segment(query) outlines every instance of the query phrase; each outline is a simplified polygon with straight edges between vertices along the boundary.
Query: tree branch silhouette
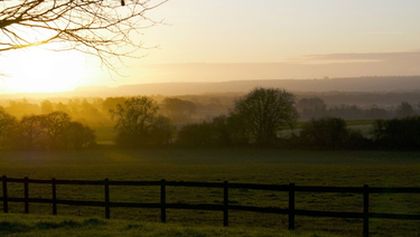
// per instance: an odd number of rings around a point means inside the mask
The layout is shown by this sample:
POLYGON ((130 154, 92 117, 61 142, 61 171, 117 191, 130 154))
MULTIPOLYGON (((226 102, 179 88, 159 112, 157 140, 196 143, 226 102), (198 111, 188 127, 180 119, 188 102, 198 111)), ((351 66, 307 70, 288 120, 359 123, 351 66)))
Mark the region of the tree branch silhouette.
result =
POLYGON ((8 51, 46 44, 55 43, 65 43, 63 50, 73 49, 96 56, 108 67, 113 68, 110 58, 123 57, 132 55, 133 50, 144 46, 132 35, 140 30, 153 26, 159 23, 148 17, 146 13, 164 4, 168 0, 128 0, 124 1, 112 0, 0 0, 0 52, 8 51))

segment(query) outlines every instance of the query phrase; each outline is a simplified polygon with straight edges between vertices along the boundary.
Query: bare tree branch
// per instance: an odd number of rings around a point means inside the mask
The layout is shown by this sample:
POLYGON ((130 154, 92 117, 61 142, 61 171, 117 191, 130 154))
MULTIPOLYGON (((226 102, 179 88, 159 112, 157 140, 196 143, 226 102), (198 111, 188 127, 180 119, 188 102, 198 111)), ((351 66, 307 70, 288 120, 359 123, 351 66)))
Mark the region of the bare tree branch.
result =
POLYGON ((64 50, 73 49, 96 56, 107 66, 114 69, 110 59, 131 56, 133 49, 141 48, 142 44, 134 36, 139 30, 153 26, 159 23, 154 21, 147 16, 147 12, 158 7, 168 0, 161 0, 66 0, 0 0, 0 52, 13 50, 51 43, 59 43, 64 45, 64 50))

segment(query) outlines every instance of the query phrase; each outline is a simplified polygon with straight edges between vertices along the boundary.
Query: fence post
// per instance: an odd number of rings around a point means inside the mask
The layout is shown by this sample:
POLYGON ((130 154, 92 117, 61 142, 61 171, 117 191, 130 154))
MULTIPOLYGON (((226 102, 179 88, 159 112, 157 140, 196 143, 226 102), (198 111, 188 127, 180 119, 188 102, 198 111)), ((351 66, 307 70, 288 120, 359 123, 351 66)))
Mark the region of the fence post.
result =
POLYGON ((294 230, 295 228, 295 185, 294 183, 290 183, 289 186, 289 196, 288 215, 288 229, 290 230, 294 230))
POLYGON ((107 177, 104 181, 104 201, 105 213, 105 217, 106 219, 110 219, 110 199, 109 184, 109 180, 107 177))
POLYGON ((7 176, 2 176, 2 183, 3 199, 3 209, 4 213, 8 213, 8 198, 7 181, 7 176))
POLYGON ((369 189, 368 185, 364 185, 363 188, 363 235, 364 237, 368 237, 369 235, 369 189))
POLYGON ((229 205, 228 190, 228 181, 224 181, 224 196, 223 217, 223 224, 225 227, 228 226, 229 222, 229 213, 228 215, 229 208, 228 203, 229 205))
POLYGON ((162 179, 161 182, 160 195, 161 213, 161 221, 162 223, 166 223, 166 183, 165 179, 162 179))
POLYGON ((26 177, 24 179, 24 213, 29 213, 29 179, 30 178, 26 177))
POLYGON ((56 187, 56 179, 54 178, 52 178, 52 183, 51 181, 52 187, 52 215, 57 215, 57 204, 56 187))

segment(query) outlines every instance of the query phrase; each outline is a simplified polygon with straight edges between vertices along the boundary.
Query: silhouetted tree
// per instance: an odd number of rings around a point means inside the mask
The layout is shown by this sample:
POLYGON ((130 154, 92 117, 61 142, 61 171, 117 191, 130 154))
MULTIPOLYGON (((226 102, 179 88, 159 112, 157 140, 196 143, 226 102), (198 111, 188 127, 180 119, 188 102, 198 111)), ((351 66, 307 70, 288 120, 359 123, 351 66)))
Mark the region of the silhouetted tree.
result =
POLYGON ((44 114, 53 112, 54 110, 53 103, 52 103, 48 100, 43 100, 41 103, 41 113, 45 113, 44 114))
POLYGON ((386 109, 375 107, 377 106, 374 106, 366 110, 365 114, 367 119, 382 119, 389 118, 390 116, 390 111, 387 111, 386 109))
POLYGON ((30 116, 24 116, 21 120, 19 124, 19 137, 20 147, 24 149, 46 149, 48 145, 48 138, 47 132, 44 126, 45 124, 44 120, 44 116, 40 115, 34 115, 30 116))
POLYGON ((274 143, 277 137, 277 133, 279 129, 285 126, 291 126, 297 121, 297 112, 294 106, 294 96, 290 93, 284 90, 257 88, 252 91, 235 103, 234 113, 241 121, 243 129, 251 143, 255 143, 259 145, 266 145, 274 143))
POLYGON ((36 114, 40 112, 40 108, 39 105, 29 101, 27 99, 23 99, 21 100, 13 100, 9 101, 9 105, 4 108, 8 113, 12 114, 18 118, 20 118, 26 115, 31 114, 36 114))
POLYGON ((129 98, 122 104, 118 104, 114 110, 110 110, 116 122, 115 127, 117 131, 116 143, 121 146, 143 146, 164 144, 168 140, 167 138, 171 132, 170 131, 169 121, 158 116, 158 108, 157 103, 148 97, 140 96, 137 97, 129 98), (157 135, 157 133, 162 134, 167 134, 165 135, 157 135), (154 140, 150 138, 154 136, 154 140))
POLYGON ((77 122, 71 121, 70 117, 65 112, 54 112, 44 115, 36 115, 26 116, 22 118, 18 125, 16 140, 17 144, 16 147, 22 149, 52 150, 59 149, 76 149, 87 148, 95 144, 95 136, 92 129, 77 122))
POLYGON ((110 111, 114 111, 119 104, 124 104, 125 102, 128 98, 126 97, 107 97, 103 102, 102 104, 102 108, 103 110, 108 112, 110 111))
POLYGON ((157 116, 152 124, 151 128, 150 126, 149 139, 150 139, 149 143, 155 145, 168 145, 172 143, 173 141, 173 135, 175 131, 175 127, 174 127, 169 119, 163 116, 157 116))
POLYGON ((95 143, 95 139, 96 139, 94 132, 92 129, 78 122, 76 122, 70 121, 72 122, 68 123, 66 128, 63 133, 63 144, 65 144, 65 148, 68 149, 80 149, 92 147, 95 143))
POLYGON ((414 116, 415 114, 414 108, 407 102, 403 102, 397 107, 396 112, 396 117, 400 118, 411 117, 409 116, 414 116))
POLYGON ((15 140, 14 139, 16 135, 17 129, 17 122, 16 118, 5 112, 3 108, 0 107, 0 149, 7 149, 12 148, 15 144, 15 140))
POLYGON ((55 105, 55 110, 57 111, 61 111, 66 113, 70 113, 72 111, 68 108, 70 107, 62 102, 60 102, 55 105))
POLYGON ((184 123, 188 122, 191 118, 192 114, 196 111, 196 105, 192 102, 187 100, 183 100, 176 98, 165 98, 162 103, 161 108, 162 112, 173 121, 176 123, 184 123))
POLYGON ((365 111, 359 107, 355 105, 339 105, 341 106, 336 106, 328 109, 328 116, 330 117, 354 120, 366 119, 365 115, 365 111))
POLYGON ((54 112, 47 114, 48 115, 41 116, 42 121, 42 128, 45 132, 48 140, 47 145, 48 147, 53 148, 65 148, 66 146, 64 136, 66 129, 68 129, 71 120, 69 115, 63 112, 54 112))

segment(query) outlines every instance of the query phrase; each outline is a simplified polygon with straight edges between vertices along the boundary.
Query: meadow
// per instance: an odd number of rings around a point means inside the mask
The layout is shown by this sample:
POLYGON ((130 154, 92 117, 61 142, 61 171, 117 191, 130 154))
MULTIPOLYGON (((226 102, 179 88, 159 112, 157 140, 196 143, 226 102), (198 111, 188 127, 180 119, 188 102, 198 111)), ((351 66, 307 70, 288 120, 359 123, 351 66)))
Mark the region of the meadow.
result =
MULTIPOLYGON (((221 181, 280 184, 313 185, 360 186, 364 185, 392 187, 398 186, 418 187, 420 183, 420 152, 364 151, 296 151, 269 149, 236 148, 226 149, 164 149, 120 150, 112 148, 96 149, 98 150, 45 152, 1 151, 0 156, 0 173, 11 177, 75 179, 90 179, 95 180, 107 178, 117 180, 159 180, 163 178, 167 180, 188 181, 221 181)), ((362 211, 362 195, 340 194, 296 193, 296 208, 319 210, 344 211, 362 211)), ((296 216, 296 226, 298 231, 309 232, 319 231, 341 236, 360 236, 362 227, 361 220, 325 218, 311 218, 296 216)), ((420 196, 409 194, 371 195, 371 211, 415 214, 420 212, 420 196)), ((230 216, 230 223, 233 228, 267 228, 283 231, 287 229, 287 216, 231 211, 230 216)), ((223 199, 222 189, 197 189, 173 187, 168 189, 167 201, 173 203, 220 203, 223 199)), ((243 190, 231 191, 230 202, 246 205, 282 207, 287 207, 287 193, 277 193, 258 191, 243 190)), ((190 226, 222 226, 222 212, 168 210, 168 222, 183 224, 190 226)), ((371 236, 418 236, 420 232, 420 221, 371 220, 371 236)), ((159 189, 155 187, 146 188, 120 187, 111 187, 111 201, 134 201, 155 202, 159 201, 159 189)), ((81 200, 103 200, 103 187, 58 186, 57 191, 58 198, 81 200)), ((111 219, 119 219, 159 222, 159 210, 112 208, 111 219)), ((71 207, 58 205, 58 214, 99 218, 103 217, 103 208, 71 207)), ((30 196, 50 198, 50 186, 30 185, 30 196)), ((48 205, 40 205, 30 204, 30 212, 34 214, 50 214, 52 208, 48 205)), ((22 198, 23 192, 22 185, 10 184, 10 196, 22 198)), ((23 204, 10 204, 10 213, 23 213, 23 204)))
POLYGON ((237 227, 227 228, 211 226, 185 226, 177 224, 164 224, 123 220, 104 220, 95 218, 59 217, 37 216, 9 215, 4 215, 0 214, 0 236, 14 237, 37 236, 42 237, 65 236, 76 236, 80 237, 85 236, 93 237, 108 236, 123 236, 132 237, 136 236, 153 237, 178 237, 182 236, 195 237, 259 237, 263 236, 278 237, 318 237, 322 236, 329 237, 334 237, 335 235, 324 233, 309 233, 281 231, 269 228, 255 228, 237 227))

